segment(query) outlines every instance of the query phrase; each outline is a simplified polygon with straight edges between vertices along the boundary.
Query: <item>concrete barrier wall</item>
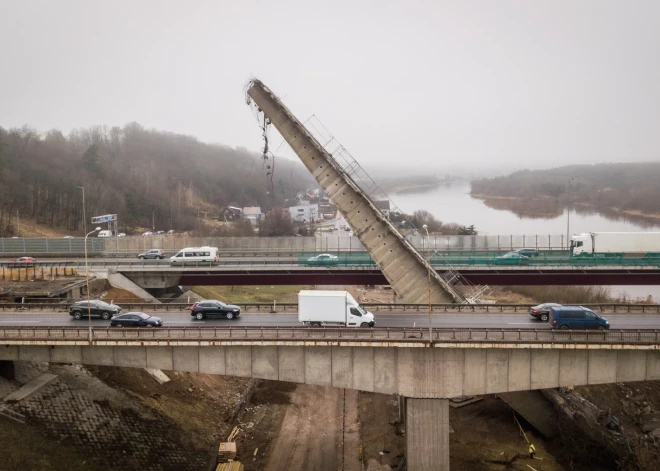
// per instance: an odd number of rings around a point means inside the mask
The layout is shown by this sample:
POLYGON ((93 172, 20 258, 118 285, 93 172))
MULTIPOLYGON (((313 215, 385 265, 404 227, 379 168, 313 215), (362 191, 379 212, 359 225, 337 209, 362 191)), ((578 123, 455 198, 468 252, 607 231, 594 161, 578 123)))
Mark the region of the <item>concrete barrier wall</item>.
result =
POLYGON ((0 360, 76 363, 184 371, 286 381, 361 390, 389 394, 396 393, 411 398, 450 398, 464 395, 489 394, 545 388, 660 379, 660 350, 564 349, 498 349, 382 347, 278 346, 135 346, 22 346, 0 346, 0 360))

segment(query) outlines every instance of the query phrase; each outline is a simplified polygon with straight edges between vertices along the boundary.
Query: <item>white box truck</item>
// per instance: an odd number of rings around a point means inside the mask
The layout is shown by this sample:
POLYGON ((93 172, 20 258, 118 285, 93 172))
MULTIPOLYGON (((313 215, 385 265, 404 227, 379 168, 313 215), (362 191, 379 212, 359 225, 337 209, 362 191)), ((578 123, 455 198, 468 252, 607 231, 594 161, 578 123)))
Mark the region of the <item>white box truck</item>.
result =
POLYGON ((644 256, 649 255, 660 255, 660 232, 592 232, 574 235, 571 240, 571 253, 575 256, 579 255, 584 256, 613 255, 617 254, 622 255, 644 256))
POLYGON ((298 297, 298 316, 300 322, 316 327, 324 326, 371 327, 375 325, 374 315, 364 310, 352 296, 346 291, 301 290, 298 297))

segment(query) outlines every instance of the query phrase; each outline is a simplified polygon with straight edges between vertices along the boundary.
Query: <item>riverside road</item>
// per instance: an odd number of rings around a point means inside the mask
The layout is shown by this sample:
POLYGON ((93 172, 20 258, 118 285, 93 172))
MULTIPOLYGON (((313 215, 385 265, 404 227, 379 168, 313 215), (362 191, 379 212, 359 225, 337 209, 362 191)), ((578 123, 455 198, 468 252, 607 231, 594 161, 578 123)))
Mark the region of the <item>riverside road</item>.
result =
MULTIPOLYGON (((551 329, 548 323, 539 321, 524 313, 466 313, 462 314, 450 313, 432 313, 432 326, 439 328, 536 329, 551 329)), ((233 320, 219 319, 207 319, 200 321, 193 319, 188 312, 149 312, 149 314, 161 317, 166 327, 285 327, 300 326, 297 313, 288 312, 272 314, 243 312, 239 318, 233 320)), ((0 313, 0 327, 16 326, 27 327, 53 327, 72 326, 83 327, 89 324, 86 318, 76 321, 66 312, 45 311, 31 312, 0 313)), ((610 321, 611 329, 660 329, 660 314, 616 314, 600 313, 610 321)), ((376 318, 376 326, 381 328, 390 327, 396 328, 409 327, 428 327, 428 313, 401 313, 373 311, 376 318)), ((92 318, 92 326, 97 327, 109 326, 109 321, 92 318)))

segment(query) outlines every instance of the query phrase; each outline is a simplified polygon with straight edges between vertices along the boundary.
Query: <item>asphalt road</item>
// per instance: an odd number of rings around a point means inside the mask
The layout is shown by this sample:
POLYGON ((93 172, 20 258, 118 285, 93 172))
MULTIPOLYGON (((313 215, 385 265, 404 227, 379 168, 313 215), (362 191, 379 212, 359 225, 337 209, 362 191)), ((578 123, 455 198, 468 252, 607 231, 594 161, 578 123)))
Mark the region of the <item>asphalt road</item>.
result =
MULTIPOLYGON (((469 314, 439 313, 432 316, 432 327, 447 328, 491 328, 514 329, 550 329, 549 324, 536 320, 526 313, 469 314)), ((224 319, 206 319, 202 321, 196 321, 186 312, 174 313, 170 312, 148 313, 162 318, 165 326, 178 327, 211 326, 257 327, 282 327, 301 326, 297 318, 297 313, 280 313, 276 314, 256 313, 242 313, 239 318, 231 321, 224 319)), ((0 314, 0 328, 10 326, 40 327, 85 326, 89 323, 86 318, 76 322, 65 312, 41 312, 37 313, 18 312, 0 314)), ((604 314, 613 329, 660 329, 660 314, 604 314)), ((375 312, 376 327, 428 327, 428 315, 424 313, 416 314, 409 313, 375 312)), ((109 322, 98 319, 92 319, 92 325, 98 327, 109 326, 109 322)))

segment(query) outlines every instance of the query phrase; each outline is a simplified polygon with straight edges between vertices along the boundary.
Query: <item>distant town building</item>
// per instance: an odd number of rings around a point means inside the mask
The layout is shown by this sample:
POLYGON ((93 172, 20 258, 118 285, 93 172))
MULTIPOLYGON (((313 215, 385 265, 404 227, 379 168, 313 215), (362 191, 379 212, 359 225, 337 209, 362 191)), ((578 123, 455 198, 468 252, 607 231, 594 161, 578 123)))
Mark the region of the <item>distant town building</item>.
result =
POLYGON ((240 219, 242 216, 243 212, 242 208, 227 206, 220 213, 218 219, 221 221, 232 221, 240 219))
POLYGON ((261 211, 260 207, 244 207, 242 211, 243 217, 248 220, 254 225, 256 225, 263 219, 264 215, 261 211))
POLYGON ((390 201, 388 200, 382 200, 380 201, 375 201, 375 206, 379 209, 388 219, 390 215, 390 201))
POLYGON ((296 222, 310 222, 314 221, 319 218, 319 204, 310 204, 308 205, 300 205, 289 207, 289 211, 291 219, 296 222))

